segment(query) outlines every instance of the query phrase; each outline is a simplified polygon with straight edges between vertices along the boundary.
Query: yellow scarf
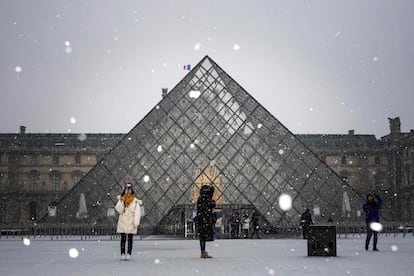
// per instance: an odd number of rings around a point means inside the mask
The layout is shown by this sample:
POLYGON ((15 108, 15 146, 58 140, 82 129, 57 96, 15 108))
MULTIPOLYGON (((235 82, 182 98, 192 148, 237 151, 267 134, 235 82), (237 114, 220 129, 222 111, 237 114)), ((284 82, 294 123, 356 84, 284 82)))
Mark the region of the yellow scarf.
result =
POLYGON ((125 206, 127 209, 129 205, 134 199, 135 198, 133 194, 128 194, 130 195, 123 195, 121 198, 121 199, 125 204, 125 206))

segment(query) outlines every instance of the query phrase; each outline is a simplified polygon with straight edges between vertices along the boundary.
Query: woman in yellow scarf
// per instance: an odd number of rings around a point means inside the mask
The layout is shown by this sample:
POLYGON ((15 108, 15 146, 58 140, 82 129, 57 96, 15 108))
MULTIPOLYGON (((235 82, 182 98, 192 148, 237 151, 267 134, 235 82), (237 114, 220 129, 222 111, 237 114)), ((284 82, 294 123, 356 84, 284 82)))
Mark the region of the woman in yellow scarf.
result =
POLYGON ((132 252, 133 240, 133 234, 137 234, 137 229, 140 223, 140 218, 141 214, 140 209, 140 205, 142 205, 142 201, 137 199, 134 192, 132 183, 127 182, 129 183, 125 183, 124 189, 122 194, 118 197, 118 201, 115 208, 119 214, 118 222, 117 227, 117 233, 120 233, 121 237, 121 260, 130 260, 132 252), (127 254, 125 254, 125 248, 127 238, 128 242, 127 254))

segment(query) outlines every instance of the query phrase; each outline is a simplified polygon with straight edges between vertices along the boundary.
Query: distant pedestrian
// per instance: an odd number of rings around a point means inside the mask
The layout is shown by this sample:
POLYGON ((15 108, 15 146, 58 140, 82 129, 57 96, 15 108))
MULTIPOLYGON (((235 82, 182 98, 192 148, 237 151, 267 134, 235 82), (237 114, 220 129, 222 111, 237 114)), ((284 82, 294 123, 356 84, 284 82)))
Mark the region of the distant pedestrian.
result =
POLYGON ((307 239, 308 238, 309 230, 310 225, 313 225, 313 222, 311 214, 309 208, 307 208, 303 214, 302 212, 300 224, 302 228, 303 239, 307 239))
POLYGON ((250 219, 248 214, 246 212, 243 216, 242 225, 243 234, 243 238, 248 238, 249 231, 250 225, 250 219))
POLYGON ((219 214, 215 224, 215 238, 220 239, 221 237, 223 223, 222 225, 222 216, 220 215, 219 214))
POLYGON ((213 212, 213 210, 216 205, 215 201, 212 199, 214 191, 214 185, 203 185, 200 189, 200 195, 197 201, 197 217, 196 215, 197 223, 197 232, 199 237, 201 253, 201 258, 213 258, 206 251, 206 241, 214 241, 214 227, 216 220, 216 216, 213 212))
POLYGON ((127 182, 129 183, 125 183, 123 191, 121 195, 117 197, 118 199, 115 208, 119 215, 117 226, 117 233, 120 233, 121 237, 121 241, 120 245, 121 251, 121 261, 130 260, 132 252, 133 244, 133 235, 137 233, 137 229, 140 223, 140 219, 141 213, 140 205, 142 205, 142 201, 137 199, 134 192, 132 183, 127 182), (127 255, 125 251, 126 244, 128 238, 128 242, 127 255))
POLYGON ((259 216, 257 211, 254 211, 252 217, 252 223, 253 231, 251 235, 251 239, 253 239, 254 235, 256 234, 257 239, 260 239, 259 234, 259 227, 260 229, 259 220, 259 216))
POLYGON ((377 247, 378 235, 378 231, 372 229, 372 223, 376 223, 375 222, 379 223, 379 211, 381 207, 382 201, 378 194, 368 194, 367 197, 367 201, 363 206, 363 210, 364 210, 366 214, 367 234, 365 245, 365 250, 368 250, 371 237, 374 236, 373 241, 373 250, 375 251, 379 251, 377 247))
POLYGON ((240 222, 239 218, 239 215, 236 211, 236 213, 232 213, 230 217, 231 236, 232 239, 236 239, 239 238, 239 226, 240 222))

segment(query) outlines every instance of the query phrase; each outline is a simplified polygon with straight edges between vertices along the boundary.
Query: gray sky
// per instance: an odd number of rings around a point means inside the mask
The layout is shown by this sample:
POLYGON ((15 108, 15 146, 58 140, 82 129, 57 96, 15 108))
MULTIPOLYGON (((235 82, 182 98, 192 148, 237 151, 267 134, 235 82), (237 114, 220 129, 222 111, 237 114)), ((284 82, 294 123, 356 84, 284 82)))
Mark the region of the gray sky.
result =
POLYGON ((378 138, 389 133, 387 117, 400 116, 404 133, 414 128, 414 1, 402 0, 385 1, 361 0, 335 1, 225 1, 95 0, 35 0, 31 1, 1 0, 0 5, 0 129, 0 133, 19 132, 19 125, 25 125, 28 132, 127 133, 161 100, 161 87, 172 88, 188 73, 181 68, 185 63, 195 65, 207 54, 288 128, 295 133, 347 133, 350 128, 361 134, 375 134, 378 138))

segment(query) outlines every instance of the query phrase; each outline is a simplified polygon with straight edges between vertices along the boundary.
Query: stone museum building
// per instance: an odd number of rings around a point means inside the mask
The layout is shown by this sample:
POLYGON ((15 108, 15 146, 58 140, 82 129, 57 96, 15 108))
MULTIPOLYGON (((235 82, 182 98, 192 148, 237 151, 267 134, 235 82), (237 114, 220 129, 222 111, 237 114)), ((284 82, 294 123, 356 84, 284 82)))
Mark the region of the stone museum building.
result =
POLYGON ((28 133, 23 125, 19 133, 0 133, 0 226, 15 225, 23 223, 66 224, 78 223, 112 225, 117 221, 113 207, 125 181, 132 181, 137 195, 144 203, 145 215, 142 219, 142 227, 148 233, 187 233, 192 224, 199 188, 203 185, 215 185, 216 214, 227 218, 232 214, 250 214, 257 210, 264 225, 279 228, 297 227, 300 214, 307 208, 313 209, 316 223, 325 223, 328 219, 338 222, 344 221, 363 222, 362 205, 368 192, 376 192, 383 198, 382 217, 385 222, 412 224, 414 220, 414 131, 402 133, 399 118, 389 118, 390 133, 378 139, 373 135, 357 134, 352 130, 345 134, 293 134, 207 55, 170 91, 164 89, 159 103, 128 133, 112 134, 28 133), (288 195, 292 201, 288 209, 282 209, 279 204, 280 195, 288 195))

